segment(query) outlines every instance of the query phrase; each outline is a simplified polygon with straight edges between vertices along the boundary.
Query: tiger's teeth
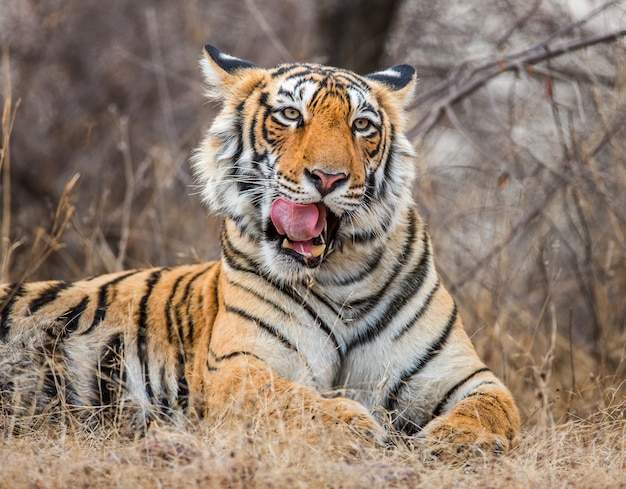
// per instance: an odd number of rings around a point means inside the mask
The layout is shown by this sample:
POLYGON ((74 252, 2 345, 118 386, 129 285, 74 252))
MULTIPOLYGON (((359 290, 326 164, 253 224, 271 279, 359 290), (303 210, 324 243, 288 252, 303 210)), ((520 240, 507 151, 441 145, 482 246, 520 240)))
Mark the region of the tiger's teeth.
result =
MULTIPOLYGON (((315 258, 321 256, 324 252, 326 248, 325 242, 319 245, 312 245, 310 252, 306 253, 300 253, 307 258, 315 258)), ((282 245, 282 249, 293 249, 293 244, 288 238, 284 238, 282 245)))
POLYGON ((324 251, 327 245, 323 244, 319 244, 321 245, 316 245, 312 246, 310 255, 315 258, 316 257, 321 256, 324 251))

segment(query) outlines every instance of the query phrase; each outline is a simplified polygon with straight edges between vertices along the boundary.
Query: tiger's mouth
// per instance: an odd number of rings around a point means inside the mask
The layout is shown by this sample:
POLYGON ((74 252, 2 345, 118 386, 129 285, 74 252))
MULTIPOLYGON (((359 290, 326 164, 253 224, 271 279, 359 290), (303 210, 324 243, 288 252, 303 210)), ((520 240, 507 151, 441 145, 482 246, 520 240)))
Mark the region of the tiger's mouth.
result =
POLYGON ((317 268, 323 260, 332 250, 339 224, 339 218, 332 213, 322 202, 307 204, 298 204, 278 197, 272 204, 270 215, 270 223, 268 227, 268 237, 276 241, 279 253, 288 255, 310 268, 317 268))

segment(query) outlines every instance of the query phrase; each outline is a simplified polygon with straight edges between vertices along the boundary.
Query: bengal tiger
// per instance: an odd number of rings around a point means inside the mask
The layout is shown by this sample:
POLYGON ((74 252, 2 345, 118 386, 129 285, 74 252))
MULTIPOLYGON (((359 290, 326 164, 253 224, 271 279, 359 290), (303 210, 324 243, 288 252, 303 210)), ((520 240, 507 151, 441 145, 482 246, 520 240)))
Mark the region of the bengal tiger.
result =
POLYGON ((345 69, 296 62, 265 70, 206 45, 201 63, 210 99, 221 102, 221 110, 192 158, 192 167, 208 208, 222 217, 221 260, 205 264, 126 271, 73 282, 57 281, 4 284, 0 289, 0 382, 2 410, 16 417, 69 411, 100 420, 120 420, 123 409, 131 410, 137 423, 193 417, 210 418, 232 411, 242 420, 264 407, 274 416, 321 416, 323 423, 383 444, 392 432, 423 441, 422 447, 449 447, 453 452, 502 451, 511 447, 519 431, 520 415, 509 391, 478 357, 462 325, 458 310, 435 269, 431 241, 411 195, 415 176, 414 150, 404 133, 407 111, 417 81, 412 66, 399 65, 363 77, 345 69))

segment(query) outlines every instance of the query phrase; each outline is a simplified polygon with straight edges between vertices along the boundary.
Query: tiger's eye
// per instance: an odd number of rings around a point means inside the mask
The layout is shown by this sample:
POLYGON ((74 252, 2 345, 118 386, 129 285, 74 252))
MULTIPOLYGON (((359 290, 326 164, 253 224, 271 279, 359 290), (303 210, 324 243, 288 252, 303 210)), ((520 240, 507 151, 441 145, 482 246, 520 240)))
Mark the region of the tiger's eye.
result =
POLYGON ((301 116, 300 112, 296 109, 291 107, 287 107, 282 110, 282 114, 286 119, 293 120, 298 120, 301 116))
POLYGON ((353 125, 354 130, 361 131, 363 131, 370 127, 370 121, 366 118, 358 118, 354 120, 353 125))

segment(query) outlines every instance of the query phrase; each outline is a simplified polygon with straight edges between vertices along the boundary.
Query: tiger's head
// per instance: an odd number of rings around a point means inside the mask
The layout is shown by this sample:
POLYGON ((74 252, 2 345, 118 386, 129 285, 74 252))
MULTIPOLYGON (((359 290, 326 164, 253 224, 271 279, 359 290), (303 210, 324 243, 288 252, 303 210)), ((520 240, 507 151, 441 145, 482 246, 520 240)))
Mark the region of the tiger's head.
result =
POLYGON ((412 159, 414 149, 404 135, 405 106, 411 100, 416 80, 415 70, 407 65, 400 65, 365 76, 341 69, 314 64, 292 63, 265 70, 221 52, 213 46, 206 46, 201 65, 208 87, 207 96, 222 103, 222 108, 192 160, 203 198, 213 211, 226 217, 227 223, 246 242, 245 255, 262 272, 279 281, 289 281, 321 273, 335 273, 351 265, 350 256, 362 254, 385 239, 398 219, 398 210, 412 203, 411 188, 415 172, 412 159))

